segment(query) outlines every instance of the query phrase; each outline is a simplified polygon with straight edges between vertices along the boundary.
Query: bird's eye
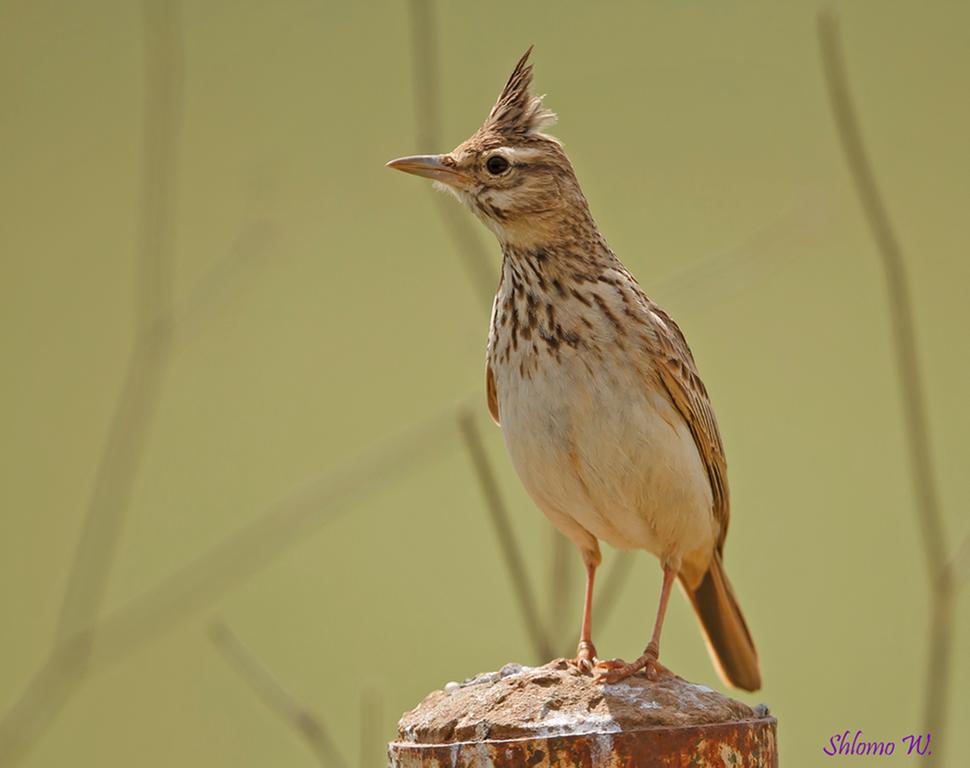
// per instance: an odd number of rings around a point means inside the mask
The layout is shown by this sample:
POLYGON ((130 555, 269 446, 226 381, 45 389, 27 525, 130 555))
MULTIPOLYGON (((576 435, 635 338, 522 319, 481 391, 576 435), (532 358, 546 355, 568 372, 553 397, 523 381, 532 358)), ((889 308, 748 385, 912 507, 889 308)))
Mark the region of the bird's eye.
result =
POLYGON ((499 175, 503 173, 508 169, 510 165, 509 161, 500 155, 493 155, 486 161, 486 167, 489 173, 493 175, 499 175))

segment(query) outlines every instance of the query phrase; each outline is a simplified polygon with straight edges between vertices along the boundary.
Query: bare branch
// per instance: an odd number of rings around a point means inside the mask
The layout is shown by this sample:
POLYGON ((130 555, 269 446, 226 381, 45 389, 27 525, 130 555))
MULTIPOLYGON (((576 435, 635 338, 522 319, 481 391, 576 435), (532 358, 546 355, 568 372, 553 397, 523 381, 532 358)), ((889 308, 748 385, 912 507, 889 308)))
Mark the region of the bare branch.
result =
POLYGON ((749 288, 752 284, 765 279, 797 259, 799 251, 791 246, 792 241, 803 242, 820 231, 823 218, 815 209, 815 205, 809 196, 799 195, 783 206, 759 228, 747 235, 740 241, 695 259, 663 278, 651 282, 650 293, 665 304, 675 301, 680 308, 689 303, 705 308, 725 303, 733 295, 749 288))
POLYGON ((383 697, 380 691, 373 689, 367 689, 361 694, 360 711, 361 720, 360 729, 360 745, 359 762, 360 768, 371 768, 387 763, 382 732, 383 708, 383 697))
MULTIPOLYGON (((863 209, 879 251, 885 275, 890 310, 889 315, 896 360, 916 503, 916 514, 923 544, 925 565, 933 588, 933 609, 929 618, 931 638, 924 701, 926 727, 941 746, 946 743, 942 732, 945 724, 950 678, 949 670, 952 642, 952 581, 946 560, 944 528, 931 454, 931 445, 915 331, 915 318, 903 254, 878 187, 862 136, 847 78, 837 16, 832 12, 823 12, 817 21, 822 62, 832 109, 845 157, 863 209)), ((942 766, 942 755, 938 748, 935 760, 942 766)))
POLYGON ((439 55, 437 28, 437 15, 433 6, 434 0, 410 0, 408 14, 411 30, 411 44, 416 120, 416 137, 419 151, 436 152, 441 145, 440 128, 440 91, 438 59, 439 55))
MULTIPOLYGON (((443 150, 440 134, 440 89, 438 55, 439 51, 436 15, 431 0, 410 0, 409 11, 416 116, 419 151, 438 152, 443 150)), ((497 275, 488 253, 473 226, 472 220, 452 201, 431 189, 431 193, 438 215, 453 241, 457 252, 464 262, 467 272, 487 308, 491 306, 497 275)))
POLYGON ((216 545, 160 583, 103 617, 93 629, 70 637, 55 647, 46 663, 0 722, 0 765, 13 765, 56 715, 81 676, 92 669, 121 660, 131 652, 158 637, 247 578, 285 550, 306 538, 310 533, 345 513, 356 501, 410 471, 443 448, 446 438, 453 433, 456 410, 462 406, 453 406, 407 433, 380 443, 340 469, 279 501, 246 527, 216 545), (77 662, 79 652, 84 652, 84 665, 77 662))
POLYGON ((173 311, 173 330, 179 341, 195 327, 206 309, 213 305, 216 294, 236 276, 242 268, 266 254, 276 234, 276 228, 272 222, 260 219, 244 219, 230 249, 188 293, 184 298, 178 301, 173 311))
POLYGON ((250 688, 267 709, 295 731, 306 742, 320 766, 336 766, 344 768, 346 764, 329 735, 322 720, 305 705, 283 687, 276 677, 265 667, 239 639, 227 624, 221 621, 214 621, 210 629, 210 638, 223 657, 250 688))
POLYGON ((44 733, 56 715, 76 691, 87 669, 90 641, 88 633, 82 633, 66 640, 47 656, 43 664, 32 676, 26 688, 0 722, 0 766, 15 766, 26 757, 31 748, 44 733))
POLYGON ((635 553, 630 551, 617 550, 615 554, 600 591, 598 599, 594 602, 595 614, 594 627, 602 628, 606 625, 614 610, 618 601, 622 588, 632 572, 634 563, 635 553))
POLYGON ((952 661, 954 598, 954 589, 947 570, 944 569, 942 577, 932 595, 929 632, 930 640, 927 661, 927 671, 924 694, 924 729, 933 736, 939 745, 933 749, 937 765, 943 765, 943 752, 945 743, 943 739, 943 730, 946 724, 949 690, 950 666, 952 661))
POLYGON ((122 391, 96 474, 96 479, 65 590, 54 642, 60 642, 92 625, 100 609, 134 481, 143 455, 170 340, 172 247, 174 235, 175 183, 181 94, 181 47, 177 2, 144 2, 144 28, 146 48, 146 74, 141 215, 139 230, 140 250, 136 264, 135 307, 137 319, 137 335, 128 366, 122 391))
MULTIPOLYGON (((565 637, 567 643, 573 643, 575 639, 565 623, 571 616, 571 603, 573 580, 572 563, 578 562, 574 545, 555 527, 549 527, 549 581, 547 587, 547 612, 545 624, 548 637, 553 638, 565 637)), ((575 649, 564 645, 562 655, 568 655, 575 649)), ((558 647, 559 643, 553 640, 554 645, 558 647)))
POLYGON ((931 454, 929 431, 915 331, 915 319, 903 255, 881 195, 866 151, 847 80, 837 17, 833 12, 823 12, 819 17, 819 38, 824 69, 832 108, 846 160, 861 203, 878 248, 885 274, 890 311, 889 315, 902 399, 909 455, 917 504, 917 518, 922 534, 927 569, 933 579, 945 561, 944 533, 931 454))
POLYGON ((970 578, 970 532, 968 532, 963 539, 951 559, 949 569, 952 574, 954 585, 959 585, 966 580, 970 578))
POLYGON ((98 619, 130 497, 145 448, 171 340, 171 292, 178 137, 181 109, 181 43, 177 3, 147 0, 144 4, 145 70, 144 141, 138 252, 136 260, 134 294, 136 333, 121 392, 95 475, 95 480, 63 596, 52 652, 0 725, 0 762, 11 764, 21 760, 77 686, 88 665, 91 648, 91 627, 98 619))
POLYGON ((155 409, 163 364, 163 358, 167 356, 168 339, 139 345, 130 359, 125 382, 109 435, 67 582, 55 638, 56 644, 90 627, 99 613, 136 475, 140 466, 151 420, 155 409))
POLYGON ((151 589, 143 593, 105 617, 95 632, 93 662, 104 663, 112 661, 162 634, 181 620, 211 603, 230 589, 251 576, 279 555, 325 525, 345 514, 364 498, 409 473, 442 452, 453 432, 455 415, 461 406, 452 406, 404 433, 381 441, 339 468, 291 493, 265 511, 254 521, 216 545, 151 589))
POLYGON ((540 622, 538 609, 515 533, 503 500, 476 423, 474 414, 467 409, 458 415, 461 432, 476 472, 491 520, 519 606, 522 619, 533 646, 534 655, 543 662, 553 656, 552 647, 540 622))

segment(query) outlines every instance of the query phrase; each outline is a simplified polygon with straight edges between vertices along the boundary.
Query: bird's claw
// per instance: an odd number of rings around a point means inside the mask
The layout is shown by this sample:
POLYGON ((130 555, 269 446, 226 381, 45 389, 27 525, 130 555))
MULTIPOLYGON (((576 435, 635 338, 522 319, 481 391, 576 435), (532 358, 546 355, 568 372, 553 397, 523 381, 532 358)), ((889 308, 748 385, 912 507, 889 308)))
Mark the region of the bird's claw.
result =
POLYGON ((627 663, 620 659, 600 661, 594 666, 597 670, 593 680, 598 683, 616 683, 641 672, 651 681, 657 681, 661 674, 671 674, 669 670, 658 662, 658 653, 649 647, 642 656, 633 662, 627 663))
POLYGON ((595 666, 594 682, 601 683, 611 683, 616 682, 633 673, 625 671, 632 666, 620 658, 605 660, 599 660, 595 666))
POLYGON ((569 665, 583 674, 591 674, 594 668, 601 663, 596 654, 596 649, 591 642, 581 641, 577 648, 577 655, 575 659, 568 659, 569 665))

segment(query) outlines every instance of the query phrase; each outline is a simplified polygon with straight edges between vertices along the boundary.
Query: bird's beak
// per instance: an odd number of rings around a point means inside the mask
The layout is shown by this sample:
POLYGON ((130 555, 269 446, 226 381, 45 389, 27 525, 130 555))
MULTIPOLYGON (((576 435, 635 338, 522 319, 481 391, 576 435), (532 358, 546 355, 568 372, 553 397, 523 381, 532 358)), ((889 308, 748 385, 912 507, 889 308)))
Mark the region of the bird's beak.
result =
POLYGON ((420 155, 398 158, 386 163, 386 167, 392 168, 408 173, 428 178, 456 187, 469 186, 471 179, 444 162, 445 155, 420 155))

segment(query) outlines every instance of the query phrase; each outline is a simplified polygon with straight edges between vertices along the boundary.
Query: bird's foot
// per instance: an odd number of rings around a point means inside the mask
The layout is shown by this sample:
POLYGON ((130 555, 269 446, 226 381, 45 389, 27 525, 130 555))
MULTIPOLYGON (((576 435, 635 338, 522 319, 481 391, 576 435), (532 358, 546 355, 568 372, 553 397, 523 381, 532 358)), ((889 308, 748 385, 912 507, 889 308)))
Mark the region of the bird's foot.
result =
POLYGON ((656 681, 662 674, 670 675, 671 671, 658 662, 659 650, 652 642, 637 660, 629 663, 619 659, 600 661, 595 664, 596 673, 594 682, 615 683, 642 672, 652 681, 656 681))
POLYGON ((597 657, 595 647, 592 642, 581 641, 577 648, 577 655, 575 659, 568 659, 569 665, 584 674, 590 674, 600 661, 597 657))

